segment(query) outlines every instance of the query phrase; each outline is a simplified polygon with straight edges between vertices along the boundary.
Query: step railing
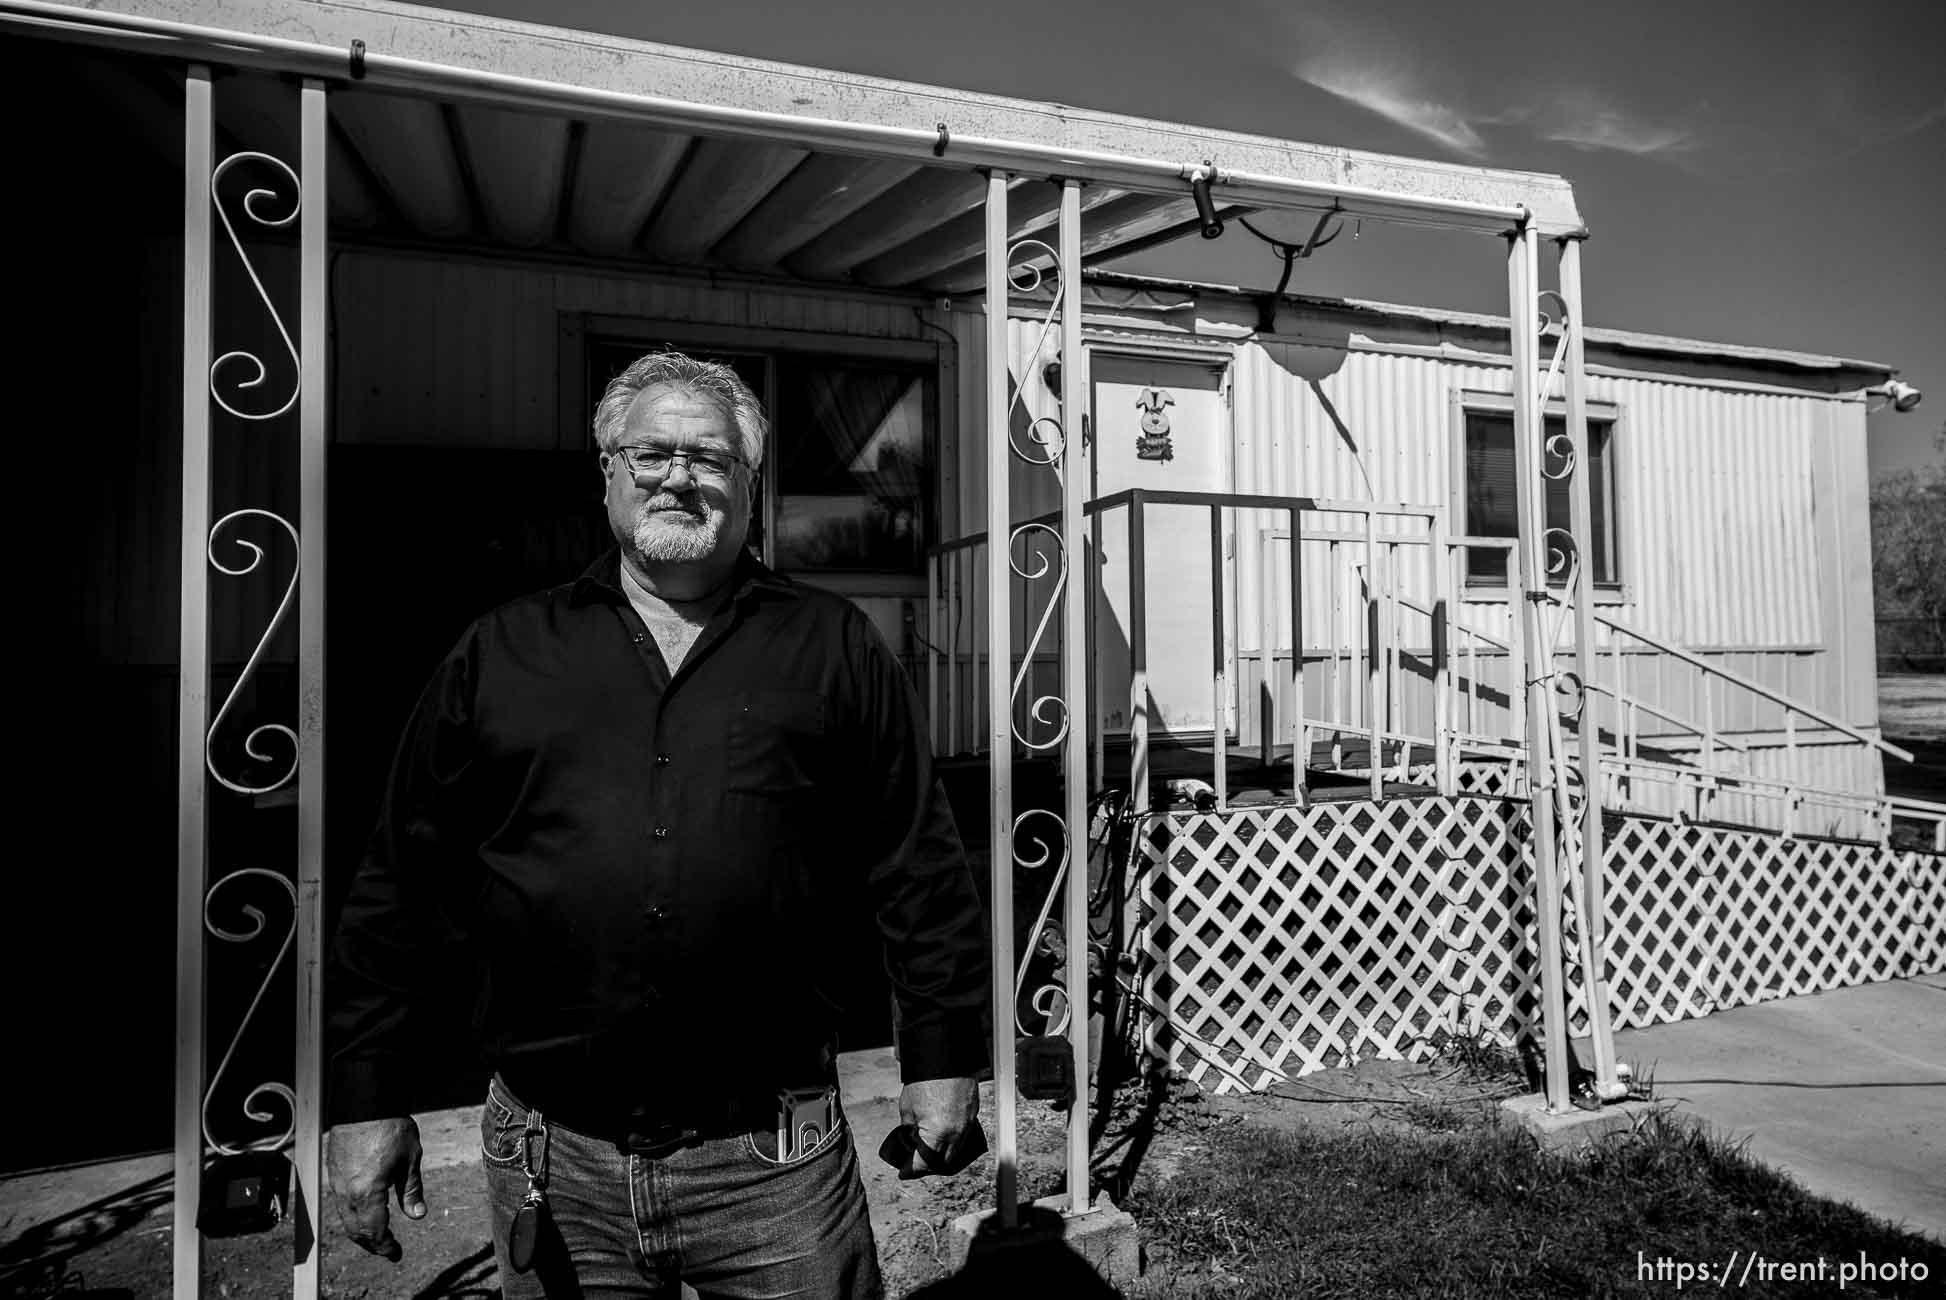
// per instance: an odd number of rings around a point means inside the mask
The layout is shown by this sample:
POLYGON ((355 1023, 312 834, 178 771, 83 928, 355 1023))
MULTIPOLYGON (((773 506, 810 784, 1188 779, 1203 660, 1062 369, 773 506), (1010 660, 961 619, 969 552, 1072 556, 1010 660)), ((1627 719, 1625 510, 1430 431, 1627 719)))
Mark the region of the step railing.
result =
MULTIPOLYGON (((1348 741, 1363 748, 1369 797, 1383 799, 1387 781, 1404 782, 1419 755, 1430 756, 1437 790, 1457 793, 1460 765, 1524 753, 1526 666, 1519 636, 1502 637, 1454 616, 1457 576, 1467 551, 1515 548, 1514 538, 1449 535, 1444 508, 1317 498, 1131 489, 1086 504, 1096 548, 1111 529, 1126 546, 1130 787, 1146 792, 1155 713, 1149 687, 1149 566, 1142 561, 1151 511, 1201 511, 1209 538, 1211 785, 1218 807, 1228 807, 1229 710, 1245 708, 1231 679, 1228 541, 1248 515, 1279 515, 1282 526, 1257 528, 1257 758, 1269 769, 1283 743, 1290 744, 1293 794, 1305 800, 1316 746, 1329 737, 1328 765, 1344 768, 1348 741), (1430 724, 1411 724, 1401 703, 1408 677, 1428 679, 1430 724), (1307 621, 1306 590, 1325 590, 1325 616, 1307 621), (1277 645, 1279 604, 1288 605, 1289 663, 1277 645), (1504 727, 1493 727, 1487 692, 1503 690, 1504 727), (1423 620, 1424 638, 1406 637, 1407 618, 1423 620), (1291 558, 1280 581, 1276 553, 1282 546, 1291 558), (1498 664, 1505 664, 1505 682, 1491 680, 1498 664)), ((1724 726, 1719 712, 1743 695, 1781 710, 1787 764, 1796 772, 1805 728, 1841 736, 1907 762, 1913 755, 1894 743, 1598 610, 1594 621, 1609 634, 1593 659, 1612 671, 1580 688, 1607 701, 1613 724, 1602 738, 1603 787, 1616 806, 1669 813, 1636 794, 1654 782, 1671 789, 1673 809, 1694 822, 1713 822, 1726 795, 1778 804, 1777 828, 1787 835, 1809 832, 1805 814, 1822 808, 1871 825, 1873 837, 1888 842, 1897 821, 1929 827, 1934 848, 1946 851, 1946 803, 1846 791, 1725 768, 1724 758, 1748 762, 1752 743, 1724 726), (1702 714, 1694 717, 1626 688, 1628 641, 1697 672, 1702 714), (1693 746, 1699 762, 1677 762, 1670 753, 1693 746)), ((980 596, 987 536, 980 532, 931 549, 926 679, 935 753, 983 753, 988 747, 985 657, 988 605, 980 596)), ((1091 631, 1089 717, 1095 773, 1103 771, 1102 659, 1091 631)), ((1012 609, 1031 619, 1037 610, 1031 566, 1017 570, 1012 609)), ((1042 663, 1014 663, 1015 695, 1056 664, 1050 647, 1042 663)), ((1095 553, 1070 589, 1102 597, 1095 553)), ((1509 563, 1509 608, 1520 609, 1519 580, 1509 563)), ((1055 520, 1052 513, 1019 522, 1016 531, 1055 520)), ((1590 704, 1581 717, 1601 730, 1590 704)))
MULTIPOLYGON (((1902 797, 1832 790, 1803 782, 1725 770, 1718 761, 1725 750, 1748 759, 1752 746, 1716 724, 1714 710, 1729 689, 1742 690, 1782 709, 1788 767, 1797 770, 1799 753, 1798 718, 1904 761, 1913 760, 1910 751, 1606 614, 1596 613, 1596 620, 1612 634, 1606 652, 1614 680, 1583 682, 1584 689, 1611 700, 1617 723, 1603 743, 1602 761, 1608 804, 1642 810, 1641 802, 1630 797, 1634 781, 1659 782, 1677 789, 1679 809, 1688 821, 1714 822, 1722 796, 1738 795, 1779 804, 1778 827, 1787 838, 1806 831, 1805 810, 1821 808, 1864 817, 1880 842, 1889 842, 1898 820, 1929 828, 1934 851, 1946 851, 1946 803, 1902 797), (1695 669, 1701 677, 1705 715, 1698 720, 1652 703, 1622 688, 1624 637, 1695 669), (1693 738, 1703 761, 1698 765, 1643 757, 1641 718, 1645 715, 1676 729, 1676 734, 1693 738)), ((1513 656, 1518 645, 1456 620, 1452 630, 1468 646, 1483 644, 1513 656)), ((1475 740, 1517 745, 1517 738, 1480 735, 1469 727, 1458 738, 1462 745, 1475 740)), ((1468 654, 1467 689, 1477 690, 1478 656, 1468 654)), ((1403 596, 1404 606, 1431 618, 1431 607, 1403 596)), ((1455 538, 1454 549, 1478 544, 1478 539, 1455 538)))

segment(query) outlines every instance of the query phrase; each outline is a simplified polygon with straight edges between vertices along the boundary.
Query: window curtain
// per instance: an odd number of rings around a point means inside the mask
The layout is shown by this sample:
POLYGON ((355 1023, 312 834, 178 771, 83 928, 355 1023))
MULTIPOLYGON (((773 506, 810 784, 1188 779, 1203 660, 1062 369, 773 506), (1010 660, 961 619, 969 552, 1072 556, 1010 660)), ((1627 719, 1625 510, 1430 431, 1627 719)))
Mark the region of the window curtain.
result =
POLYGON ((874 436, 916 383, 910 375, 862 370, 812 370, 806 378, 813 425, 831 448, 835 464, 845 470, 856 485, 879 499, 904 500, 918 497, 922 491, 923 435, 915 428, 911 446, 889 437, 874 441, 874 436))

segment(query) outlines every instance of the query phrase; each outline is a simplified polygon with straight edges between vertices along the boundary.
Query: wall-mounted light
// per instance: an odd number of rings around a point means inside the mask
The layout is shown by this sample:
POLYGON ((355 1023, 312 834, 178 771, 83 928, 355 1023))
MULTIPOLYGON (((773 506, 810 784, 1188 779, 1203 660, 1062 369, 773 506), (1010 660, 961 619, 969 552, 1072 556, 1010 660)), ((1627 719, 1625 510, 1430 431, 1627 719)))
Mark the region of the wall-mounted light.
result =
POLYGON ((1909 412, 1919 405, 1923 396, 1921 390, 1901 380, 1891 380, 1883 384, 1870 387, 1865 390, 1868 397, 1880 397, 1898 413, 1909 412))
POLYGON ((1206 239, 1217 239, 1224 233, 1224 222, 1217 216, 1211 192, 1211 185, 1216 173, 1214 167, 1206 162, 1203 167, 1196 169, 1190 176, 1192 194, 1201 227, 1201 236, 1206 239))

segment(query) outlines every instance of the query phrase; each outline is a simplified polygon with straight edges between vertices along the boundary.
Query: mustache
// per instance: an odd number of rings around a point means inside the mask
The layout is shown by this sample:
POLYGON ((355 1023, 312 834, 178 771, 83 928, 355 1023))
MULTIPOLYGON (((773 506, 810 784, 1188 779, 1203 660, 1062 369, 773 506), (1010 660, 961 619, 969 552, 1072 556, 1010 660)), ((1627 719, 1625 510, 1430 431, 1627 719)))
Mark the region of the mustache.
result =
POLYGON ((665 491, 659 491, 641 506, 642 512, 649 513, 661 511, 675 511, 699 517, 704 514, 703 504, 699 498, 692 496, 687 498, 665 491))

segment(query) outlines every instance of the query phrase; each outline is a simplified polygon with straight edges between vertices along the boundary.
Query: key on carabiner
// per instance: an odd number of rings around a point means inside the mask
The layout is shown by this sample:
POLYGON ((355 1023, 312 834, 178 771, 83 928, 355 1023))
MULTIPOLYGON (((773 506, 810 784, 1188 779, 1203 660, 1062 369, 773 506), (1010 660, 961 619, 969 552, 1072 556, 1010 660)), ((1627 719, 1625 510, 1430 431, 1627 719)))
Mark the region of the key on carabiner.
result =
POLYGON ((522 1165, 528 1181, 527 1189, 510 1225, 508 1240, 508 1262, 516 1272, 525 1273, 532 1269, 548 1211, 544 1190, 548 1149, 548 1134, 544 1121, 538 1112, 529 1112, 526 1128, 522 1135, 522 1165), (538 1169, 533 1159, 533 1147, 536 1137, 540 1142, 541 1156, 538 1169))

